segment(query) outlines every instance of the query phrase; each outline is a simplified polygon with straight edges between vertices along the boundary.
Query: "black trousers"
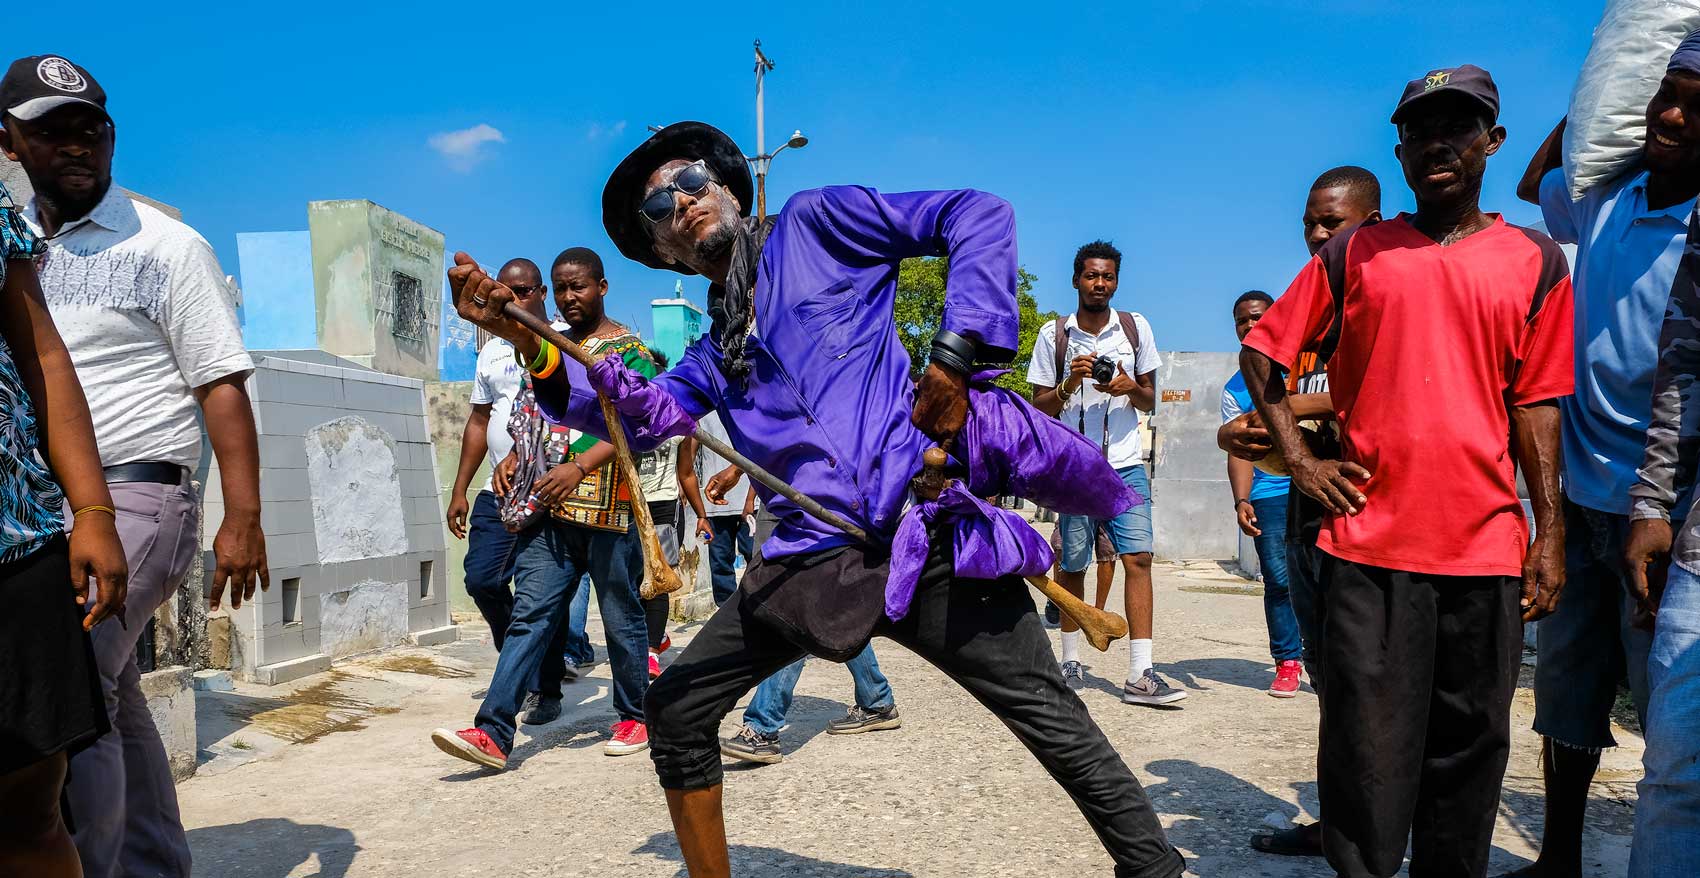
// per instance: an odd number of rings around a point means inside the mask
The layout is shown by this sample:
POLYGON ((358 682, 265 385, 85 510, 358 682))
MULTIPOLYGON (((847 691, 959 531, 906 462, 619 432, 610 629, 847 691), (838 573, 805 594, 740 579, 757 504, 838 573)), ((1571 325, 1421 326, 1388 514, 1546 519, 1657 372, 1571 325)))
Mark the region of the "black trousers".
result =
MULTIPOLYGON (((1072 797, 1114 861, 1117 878, 1174 878, 1184 871, 1183 857, 1170 845, 1143 788, 1091 718, 1083 702, 1065 684, 1024 582, 1015 576, 996 581, 955 579, 947 566, 928 565, 908 615, 901 622, 880 621, 874 631, 917 653, 958 683, 1005 724, 1072 797)), ((721 720, 755 684, 805 655, 805 651, 756 618, 746 606, 750 597, 740 589, 701 629, 680 658, 650 687, 646 702, 652 756, 663 788, 700 790, 723 780, 717 735, 721 720)), ((834 588, 835 578, 861 563, 859 550, 846 550, 844 556, 812 568, 810 587, 834 588)))
POLYGON ((1399 872, 1410 837, 1412 878, 1481 878, 1485 876, 1510 741, 1509 716, 1522 648, 1518 578, 1503 576, 1437 576, 1367 566, 1324 555, 1324 583, 1319 602, 1322 662, 1329 680, 1320 692, 1321 732, 1319 793, 1323 814, 1324 848, 1329 864, 1344 878, 1384 878, 1399 872))

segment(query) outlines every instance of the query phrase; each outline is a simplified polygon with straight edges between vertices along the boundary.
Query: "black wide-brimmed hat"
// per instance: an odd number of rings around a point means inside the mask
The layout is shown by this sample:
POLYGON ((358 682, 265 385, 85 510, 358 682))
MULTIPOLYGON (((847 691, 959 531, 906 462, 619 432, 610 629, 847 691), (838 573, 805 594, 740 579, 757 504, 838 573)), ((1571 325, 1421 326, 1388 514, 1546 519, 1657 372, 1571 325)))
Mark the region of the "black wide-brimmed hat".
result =
POLYGON ((651 230, 638 213, 648 178, 659 166, 675 159, 702 160, 713 174, 739 201, 742 215, 748 216, 753 208, 754 186, 747 160, 734 141, 719 129, 702 122, 687 121, 672 124, 655 133, 621 161, 608 179, 602 198, 604 224, 608 235, 624 256, 652 268, 670 270, 689 276, 697 272, 682 264, 669 264, 654 253, 651 230))

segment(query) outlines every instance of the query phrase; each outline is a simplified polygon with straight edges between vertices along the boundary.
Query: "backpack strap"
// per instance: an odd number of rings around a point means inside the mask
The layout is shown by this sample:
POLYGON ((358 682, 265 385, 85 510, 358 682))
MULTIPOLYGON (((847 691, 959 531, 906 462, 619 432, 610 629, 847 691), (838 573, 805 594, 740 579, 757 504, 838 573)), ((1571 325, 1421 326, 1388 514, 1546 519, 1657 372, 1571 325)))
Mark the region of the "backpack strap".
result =
POLYGON ((1130 340, 1134 349, 1134 361, 1136 370, 1143 342, 1143 338, 1139 332, 1132 312, 1121 310, 1117 311, 1120 324, 1125 336, 1130 340))
POLYGON ((1317 253, 1317 258, 1322 259, 1332 300, 1333 318, 1318 348, 1316 362, 1325 366, 1337 350, 1343 328, 1347 259, 1350 239, 1362 228, 1372 225, 1377 221, 1371 220, 1363 223, 1331 238, 1317 253))
POLYGON ((1056 369, 1055 374, 1057 387, 1061 387, 1067 375, 1067 354, 1068 336, 1066 322, 1066 316, 1059 315, 1055 322, 1055 339, 1054 344, 1056 369))

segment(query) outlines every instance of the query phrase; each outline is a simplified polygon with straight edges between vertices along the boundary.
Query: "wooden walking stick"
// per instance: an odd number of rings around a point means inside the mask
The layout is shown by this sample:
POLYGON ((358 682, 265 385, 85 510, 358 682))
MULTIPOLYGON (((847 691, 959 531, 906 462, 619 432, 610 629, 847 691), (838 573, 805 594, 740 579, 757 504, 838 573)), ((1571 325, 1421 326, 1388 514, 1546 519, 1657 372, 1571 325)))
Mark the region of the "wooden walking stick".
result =
MULTIPOLYGON (((795 503, 810 516, 843 532, 866 544, 871 543, 865 531, 823 507, 820 503, 764 469, 717 437, 699 428, 692 436, 696 441, 723 457, 758 482, 795 503)), ((1111 642, 1127 635, 1128 627, 1124 619, 1118 615, 1095 607, 1076 597, 1048 577, 1043 575, 1027 577, 1029 583, 1049 598, 1080 627, 1090 645, 1104 652, 1111 642)), ((510 302, 504 306, 504 313, 588 368, 595 359, 545 321, 510 302)), ((947 483, 943 468, 947 458, 943 449, 934 447, 924 454, 924 470, 913 483, 917 492, 926 499, 934 499, 947 483)), ((631 460, 613 404, 602 397, 602 408, 616 452, 623 464, 631 460)), ((646 512, 639 521, 640 533, 646 531, 655 546, 655 558, 662 557, 646 512)), ((675 574, 670 588, 655 590, 660 594, 680 587, 675 574)), ((651 555, 646 542, 645 559, 647 569, 651 555)), ((634 504, 639 502, 634 474, 634 504)), ((663 561, 660 565, 672 574, 663 561)))
MULTIPOLYGON (((607 423, 610 443, 614 446, 617 463, 630 487, 632 510, 642 551, 645 573, 644 583, 640 587, 640 598, 647 599, 677 591, 682 587, 682 581, 675 570, 667 563, 645 499, 635 461, 612 403, 607 398, 599 396, 600 407, 607 423)), ((504 315, 518 322, 588 369, 595 363, 596 358, 579 345, 571 341, 541 318, 510 301, 503 306, 504 315)))

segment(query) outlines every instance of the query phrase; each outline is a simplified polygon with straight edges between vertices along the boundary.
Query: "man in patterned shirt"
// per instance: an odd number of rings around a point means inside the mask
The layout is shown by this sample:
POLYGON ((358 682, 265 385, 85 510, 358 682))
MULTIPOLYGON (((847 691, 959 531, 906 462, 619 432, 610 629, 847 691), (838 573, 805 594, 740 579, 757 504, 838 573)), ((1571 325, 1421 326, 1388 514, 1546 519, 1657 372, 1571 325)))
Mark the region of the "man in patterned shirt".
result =
MULTIPOLYGON (((531 725, 550 712, 559 715, 561 650, 553 646, 583 574, 589 573, 604 623, 617 721, 604 751, 609 755, 627 755, 649 749, 642 705, 649 681, 647 624, 638 594, 644 568, 631 507, 631 488, 614 460, 612 445, 583 432, 552 427, 541 417, 528 376, 514 402, 512 428, 519 467, 512 477, 503 517, 511 529, 536 513, 543 518, 520 535, 515 546, 515 602, 495 672, 472 729, 435 729, 431 739, 447 754, 501 770, 512 747, 519 705, 534 680, 540 681, 538 706, 526 718, 531 725)), ((618 354, 631 369, 651 378, 657 373, 642 342, 625 327, 607 317, 603 303, 608 288, 600 256, 587 248, 570 248, 556 257, 550 273, 554 296, 569 337, 595 356, 618 354)))

